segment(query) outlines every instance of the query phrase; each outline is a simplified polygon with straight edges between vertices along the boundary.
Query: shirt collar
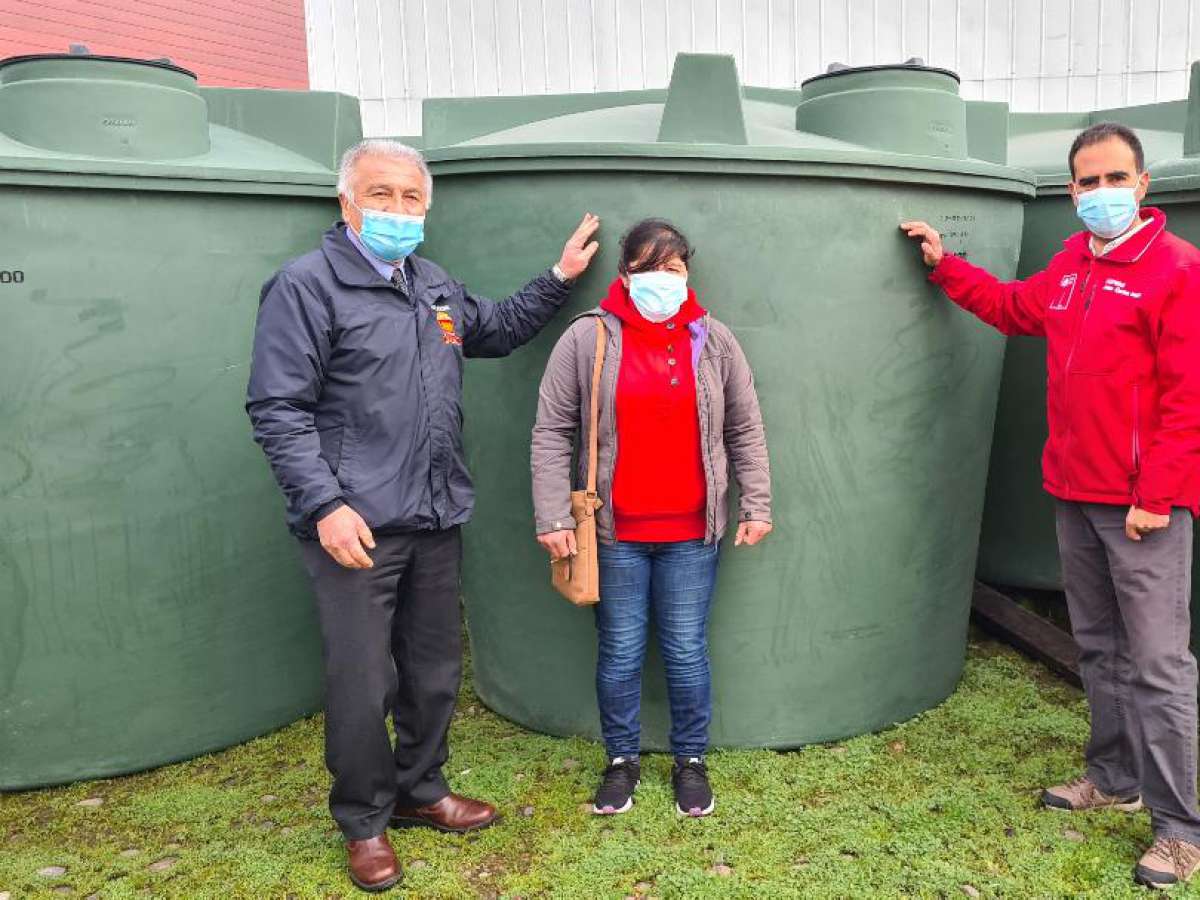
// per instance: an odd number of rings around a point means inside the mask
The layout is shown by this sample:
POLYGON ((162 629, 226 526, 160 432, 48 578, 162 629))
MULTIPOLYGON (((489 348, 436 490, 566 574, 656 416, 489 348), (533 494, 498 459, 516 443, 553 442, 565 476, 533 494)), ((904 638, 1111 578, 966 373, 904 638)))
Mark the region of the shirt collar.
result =
POLYGON ((353 228, 347 224, 345 232, 350 242, 362 255, 380 275, 385 280, 391 282, 395 269, 400 268, 403 274, 405 259, 398 264, 383 260, 376 256, 367 248, 353 228))
POLYGON ((1098 252, 1096 250, 1096 238, 1093 236, 1090 242, 1090 247, 1095 257, 1103 257, 1127 241, 1135 235, 1152 220, 1148 218, 1140 218, 1140 211, 1137 224, 1122 235, 1108 242, 1103 249, 1098 252))

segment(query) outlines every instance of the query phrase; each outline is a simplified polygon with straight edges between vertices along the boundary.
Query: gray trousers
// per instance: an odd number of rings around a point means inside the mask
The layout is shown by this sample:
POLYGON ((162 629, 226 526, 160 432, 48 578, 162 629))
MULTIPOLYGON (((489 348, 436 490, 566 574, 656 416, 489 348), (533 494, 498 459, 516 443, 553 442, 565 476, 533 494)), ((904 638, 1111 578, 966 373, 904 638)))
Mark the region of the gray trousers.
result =
POLYGON ((384 833, 394 806, 423 806, 437 802, 451 791, 441 770, 448 757, 447 737, 460 683, 462 656, 459 596, 462 533, 457 529, 376 536, 372 570, 351 570, 338 565, 316 541, 301 541, 303 559, 315 589, 322 639, 325 680, 325 757, 333 781, 329 799, 330 811, 347 840, 360 840, 384 833), (397 736, 394 747, 386 729, 389 713, 397 736))
POLYGON ((1123 798, 1139 794, 1150 811, 1154 834, 1200 842, 1200 815, 1197 811, 1197 664, 1189 648, 1193 521, 1188 510, 1174 509, 1169 527, 1132 542, 1123 531, 1127 507, 1057 501, 1056 523, 1065 589, 1073 633, 1080 650, 1080 669, 1091 713, 1091 736, 1086 751, 1087 775, 1100 790, 1123 798))

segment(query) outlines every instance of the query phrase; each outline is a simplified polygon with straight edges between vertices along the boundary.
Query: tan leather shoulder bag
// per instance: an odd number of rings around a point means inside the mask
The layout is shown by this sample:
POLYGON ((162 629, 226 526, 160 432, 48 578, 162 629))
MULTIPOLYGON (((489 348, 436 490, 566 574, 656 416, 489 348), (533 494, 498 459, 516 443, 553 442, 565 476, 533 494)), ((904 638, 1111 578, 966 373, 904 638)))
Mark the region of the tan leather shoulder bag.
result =
POLYGON ((601 318, 596 316, 596 345, 592 379, 590 404, 587 481, 586 491, 571 491, 571 512, 575 522, 576 554, 551 561, 551 579, 553 587, 574 604, 584 606, 599 602, 599 583, 595 511, 603 504, 596 492, 598 455, 599 401, 601 375, 605 351, 605 338, 606 330, 601 318))

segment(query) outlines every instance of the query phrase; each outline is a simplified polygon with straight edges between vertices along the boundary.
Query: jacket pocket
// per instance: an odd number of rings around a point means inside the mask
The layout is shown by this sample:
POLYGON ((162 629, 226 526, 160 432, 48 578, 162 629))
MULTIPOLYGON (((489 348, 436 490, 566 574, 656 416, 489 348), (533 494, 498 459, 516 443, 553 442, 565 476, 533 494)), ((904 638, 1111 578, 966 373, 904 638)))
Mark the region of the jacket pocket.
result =
POLYGON ((1127 496, 1136 477, 1137 458, 1140 453, 1135 404, 1139 398, 1129 381, 1115 377, 1069 374, 1069 400, 1066 410, 1069 422, 1067 439, 1063 446, 1063 462, 1068 489, 1076 493, 1122 497, 1127 496))
POLYGON ((318 436, 320 444, 322 458, 326 461, 334 475, 338 477, 341 466, 344 431, 344 426, 333 426, 323 429, 318 429, 318 436))

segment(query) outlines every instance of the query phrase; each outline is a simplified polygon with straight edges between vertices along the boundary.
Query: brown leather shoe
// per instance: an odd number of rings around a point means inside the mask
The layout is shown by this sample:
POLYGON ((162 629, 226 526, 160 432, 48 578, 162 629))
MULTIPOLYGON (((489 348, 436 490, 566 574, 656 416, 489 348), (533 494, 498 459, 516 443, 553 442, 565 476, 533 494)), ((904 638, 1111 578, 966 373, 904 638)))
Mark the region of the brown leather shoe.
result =
POLYGON ((349 878, 360 889, 369 892, 383 892, 397 884, 402 878, 401 867, 385 833, 365 840, 347 840, 349 878))
POLYGON ((462 833, 482 829, 494 824, 500 818, 495 808, 489 804, 451 793, 434 804, 418 808, 396 806, 389 824, 396 828, 424 826, 451 833, 462 833))
POLYGON ((1156 838, 1152 846, 1141 858, 1135 870, 1135 882, 1145 886, 1158 889, 1165 889, 1190 880, 1200 869, 1200 845, 1178 838, 1160 837, 1156 838))

